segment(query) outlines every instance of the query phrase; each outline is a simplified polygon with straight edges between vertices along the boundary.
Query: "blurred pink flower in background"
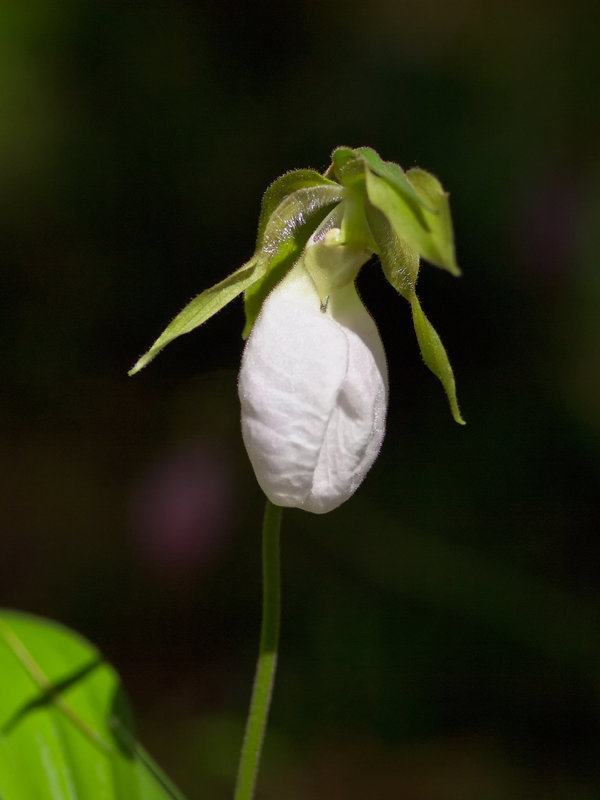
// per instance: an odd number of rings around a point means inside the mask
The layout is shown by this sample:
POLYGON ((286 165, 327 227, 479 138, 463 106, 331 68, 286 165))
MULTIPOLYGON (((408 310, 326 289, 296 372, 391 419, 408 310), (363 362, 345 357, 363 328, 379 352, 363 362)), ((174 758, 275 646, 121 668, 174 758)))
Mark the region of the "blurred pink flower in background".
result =
POLYGON ((223 452, 211 443, 200 440, 164 454, 142 477, 132 496, 131 511, 131 525, 136 548, 159 569, 179 575, 209 568, 218 556, 231 532, 234 500, 232 470, 229 460, 223 452))

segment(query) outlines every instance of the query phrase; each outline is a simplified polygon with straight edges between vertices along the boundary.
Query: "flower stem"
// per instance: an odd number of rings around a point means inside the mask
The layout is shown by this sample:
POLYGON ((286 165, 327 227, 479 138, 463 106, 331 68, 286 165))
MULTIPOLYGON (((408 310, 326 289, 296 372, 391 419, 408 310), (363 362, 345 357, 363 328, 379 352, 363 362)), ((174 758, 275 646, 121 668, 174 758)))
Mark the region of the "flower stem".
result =
POLYGON ((238 771, 234 800, 251 800, 253 796, 272 694, 277 660, 277 652, 280 623, 280 547, 279 537, 281 524, 282 509, 266 500, 263 524, 262 566, 263 570, 263 595, 260 646, 255 678, 238 771))

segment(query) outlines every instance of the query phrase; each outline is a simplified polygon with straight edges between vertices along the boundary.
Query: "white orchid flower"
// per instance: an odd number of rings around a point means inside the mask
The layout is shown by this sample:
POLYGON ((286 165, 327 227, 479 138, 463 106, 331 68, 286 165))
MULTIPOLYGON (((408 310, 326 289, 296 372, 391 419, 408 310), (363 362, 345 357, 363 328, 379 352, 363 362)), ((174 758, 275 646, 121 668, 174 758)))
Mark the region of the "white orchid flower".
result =
POLYGON ((388 391, 386 356, 376 325, 360 300, 352 279, 370 253, 353 250, 338 242, 339 230, 333 227, 320 242, 313 235, 302 258, 266 299, 244 350, 239 379, 243 438, 260 487, 276 505, 297 507, 315 513, 325 513, 339 506, 357 490, 377 456, 384 438, 388 391), (330 288, 327 300, 323 303, 307 267, 314 273, 330 268, 330 288))
POLYGON ((376 459, 384 437, 388 390, 386 358, 377 328, 360 300, 354 284, 358 271, 375 254, 389 283, 410 305, 417 341, 425 364, 443 384, 455 422, 464 424, 458 405, 453 371, 442 341, 421 307, 416 288, 422 258, 454 275, 460 274, 455 255, 448 195, 436 177, 416 167, 404 172, 397 163, 383 161, 373 149, 340 147, 333 152, 331 164, 322 176, 313 170, 296 170, 281 176, 266 190, 262 201, 255 252, 250 260, 220 282, 200 293, 178 314, 129 372, 134 375, 152 360, 168 343, 198 327, 243 292, 246 322, 243 337, 248 336, 239 378, 243 438, 260 485, 272 503, 322 513, 336 508, 353 494, 376 459))

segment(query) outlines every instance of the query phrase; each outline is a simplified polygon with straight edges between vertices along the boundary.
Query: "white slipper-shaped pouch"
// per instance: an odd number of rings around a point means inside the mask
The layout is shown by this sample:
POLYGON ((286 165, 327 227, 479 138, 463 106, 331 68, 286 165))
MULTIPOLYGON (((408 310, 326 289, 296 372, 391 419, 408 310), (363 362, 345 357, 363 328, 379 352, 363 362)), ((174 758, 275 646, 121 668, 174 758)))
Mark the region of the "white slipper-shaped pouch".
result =
POLYGON ((388 390, 386 357, 376 325, 359 298, 353 280, 331 291, 326 304, 322 303, 313 281, 304 266, 304 256, 267 297, 245 347, 239 378, 243 439, 258 481, 269 500, 280 506, 297 507, 315 513, 325 513, 337 507, 354 493, 377 457, 384 437, 388 390))

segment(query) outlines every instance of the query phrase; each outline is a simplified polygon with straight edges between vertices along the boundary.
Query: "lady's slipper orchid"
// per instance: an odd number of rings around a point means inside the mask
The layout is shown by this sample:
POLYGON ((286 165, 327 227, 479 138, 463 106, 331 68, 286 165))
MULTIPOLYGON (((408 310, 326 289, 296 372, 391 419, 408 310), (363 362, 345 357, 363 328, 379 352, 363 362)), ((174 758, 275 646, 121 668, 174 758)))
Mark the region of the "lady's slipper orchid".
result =
POLYGON ((270 186, 263 198, 254 257, 230 276, 194 298, 172 322, 129 373, 138 372, 173 339, 196 328, 237 296, 244 292, 246 320, 243 336, 249 335, 239 377, 243 437, 259 483, 272 503, 322 513, 337 507, 354 493, 376 458, 384 436, 388 389, 386 359, 376 326, 360 300, 353 282, 360 269, 373 254, 379 258, 386 279, 410 304, 416 336, 425 363, 443 384, 454 420, 464 425, 458 406, 453 371, 440 338, 421 308, 416 292, 421 257, 454 275, 460 274, 455 257, 448 197, 436 177, 418 168, 404 172, 397 164, 383 161, 373 149, 337 147, 330 166, 323 175, 311 170, 298 170, 283 175, 270 186))
POLYGON ((246 321, 242 336, 249 337, 244 350, 238 384, 243 438, 259 484, 267 496, 263 528, 263 610, 259 658, 235 793, 236 800, 252 799, 274 678, 280 617, 279 535, 282 506, 297 507, 317 514, 335 509, 356 491, 379 453, 385 432, 388 392, 386 357, 376 326, 358 296, 354 281, 361 267, 376 254, 388 281, 410 304, 415 332, 424 362, 443 384, 454 419, 464 425, 458 406, 453 372, 440 338, 423 311, 415 292, 421 257, 454 275, 460 274, 455 257, 448 196, 435 176, 417 168, 404 172, 397 164, 383 161, 373 149, 339 147, 332 153, 332 162, 323 175, 308 169, 283 174, 263 195, 255 251, 251 259, 231 275, 196 297, 180 312, 128 374, 137 373, 174 339, 195 329, 243 292, 246 321))
POLYGON ((259 484, 269 499, 277 505, 298 507, 316 513, 324 513, 337 507, 353 494, 374 462, 383 441, 387 404, 387 368, 384 350, 375 324, 360 300, 352 280, 331 291, 326 302, 322 302, 304 263, 312 247, 332 250, 325 244, 310 242, 306 254, 266 299, 245 347, 239 379, 243 438, 259 484))

